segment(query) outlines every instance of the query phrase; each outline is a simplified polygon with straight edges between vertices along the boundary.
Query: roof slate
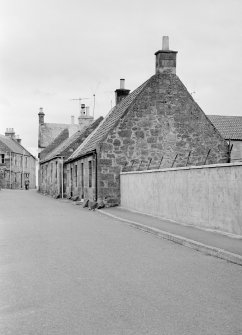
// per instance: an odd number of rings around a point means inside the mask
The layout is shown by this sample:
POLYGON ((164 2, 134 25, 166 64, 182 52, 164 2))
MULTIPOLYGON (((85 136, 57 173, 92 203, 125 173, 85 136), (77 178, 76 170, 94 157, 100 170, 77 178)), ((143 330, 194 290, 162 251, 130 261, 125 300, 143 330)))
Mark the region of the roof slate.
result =
POLYGON ((124 115, 129 106, 133 103, 136 98, 143 90, 150 79, 149 79, 136 89, 132 92, 118 104, 118 105, 111 109, 107 116, 103 120, 97 128, 86 139, 69 158, 66 162, 71 161, 76 159, 94 150, 97 146, 107 135, 115 125, 120 118, 124 115))
POLYGON ((207 115, 207 116, 217 129, 224 138, 228 140, 228 139, 235 140, 242 140, 242 116, 233 116, 213 115, 207 115))
POLYGON ((24 155, 29 155, 36 159, 33 155, 20 144, 15 140, 11 139, 10 137, 6 136, 0 134, 0 140, 8 149, 8 151, 10 151, 14 153, 17 153, 22 155, 24 152, 24 155))
POLYGON ((41 162, 42 163, 43 163, 52 159, 53 159, 58 156, 62 156, 65 158, 67 158, 72 154, 73 150, 70 153, 70 149, 74 149, 75 150, 91 133, 100 123, 103 119, 103 117, 99 117, 99 118, 86 128, 78 131, 68 138, 63 141, 45 156, 41 162))

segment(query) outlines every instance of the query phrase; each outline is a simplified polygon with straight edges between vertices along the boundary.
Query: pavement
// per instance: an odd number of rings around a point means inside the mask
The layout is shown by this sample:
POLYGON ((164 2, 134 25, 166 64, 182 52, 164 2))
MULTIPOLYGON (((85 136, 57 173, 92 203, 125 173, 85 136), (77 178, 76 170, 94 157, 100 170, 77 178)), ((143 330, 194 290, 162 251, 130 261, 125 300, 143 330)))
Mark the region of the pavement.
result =
POLYGON ((235 235, 219 231, 199 228, 189 225, 180 224, 171 220, 167 220, 119 207, 112 207, 98 210, 103 214, 126 223, 134 228, 139 229, 157 236, 196 250, 204 253, 213 256, 226 260, 239 265, 242 265, 242 235, 235 235))

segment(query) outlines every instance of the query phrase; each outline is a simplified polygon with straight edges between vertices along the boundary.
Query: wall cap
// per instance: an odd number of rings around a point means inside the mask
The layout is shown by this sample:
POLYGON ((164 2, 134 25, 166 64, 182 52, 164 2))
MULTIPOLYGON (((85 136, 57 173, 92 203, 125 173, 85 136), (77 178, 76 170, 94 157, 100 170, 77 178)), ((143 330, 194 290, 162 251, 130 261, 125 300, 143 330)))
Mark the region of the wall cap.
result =
POLYGON ((129 174, 136 174, 149 173, 164 172, 175 171, 184 170, 203 169, 210 168, 227 167, 242 166, 242 162, 234 162, 232 163, 212 164, 196 166, 183 167, 179 167, 162 169, 158 169, 139 171, 131 171, 123 172, 119 173, 122 175, 129 174))

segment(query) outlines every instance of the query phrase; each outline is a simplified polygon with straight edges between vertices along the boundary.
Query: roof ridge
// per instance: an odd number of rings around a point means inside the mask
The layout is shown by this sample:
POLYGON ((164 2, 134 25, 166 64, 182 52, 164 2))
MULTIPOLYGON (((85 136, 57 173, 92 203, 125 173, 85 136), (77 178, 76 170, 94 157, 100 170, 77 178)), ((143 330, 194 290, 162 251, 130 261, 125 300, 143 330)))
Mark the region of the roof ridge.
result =
POLYGON ((157 75, 153 75, 133 91, 117 105, 113 107, 105 117, 104 119, 92 134, 89 135, 86 139, 73 153, 66 161, 67 162, 74 160, 83 155, 94 150, 96 147, 115 126, 120 119, 125 113, 129 107, 133 104, 136 99, 146 86, 149 81, 157 75), (90 142, 90 145, 87 149, 87 146, 90 142), (103 129, 103 134, 102 132, 103 129))

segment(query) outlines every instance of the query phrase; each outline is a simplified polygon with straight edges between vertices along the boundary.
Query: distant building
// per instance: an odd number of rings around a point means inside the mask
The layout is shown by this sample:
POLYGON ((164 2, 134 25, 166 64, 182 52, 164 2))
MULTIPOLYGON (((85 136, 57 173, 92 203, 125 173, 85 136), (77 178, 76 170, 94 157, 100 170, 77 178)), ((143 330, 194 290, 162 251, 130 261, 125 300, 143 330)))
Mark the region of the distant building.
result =
POLYGON ((120 204, 120 173, 124 167, 128 168, 132 166, 138 169, 145 169, 168 168, 177 166, 198 165, 228 162, 229 158, 228 144, 194 100, 191 95, 176 74, 176 58, 177 52, 169 50, 169 44, 168 37, 163 37, 163 49, 156 52, 156 73, 139 87, 129 94, 129 90, 124 92, 124 82, 116 92, 116 105, 99 125, 70 157, 64 163, 67 172, 66 183, 67 196, 73 195, 92 201, 104 202, 108 206, 120 204), (75 189, 71 187, 72 181, 71 173, 76 170, 74 166, 78 166, 75 189), (123 97, 118 99, 120 89, 123 97))
POLYGON ((85 104, 81 104, 80 113, 80 114, 78 118, 78 124, 75 124, 74 120, 74 116, 71 117, 71 123, 69 124, 55 123, 46 123, 44 117, 45 119, 45 115, 43 111, 43 108, 40 108, 40 110, 38 114, 39 118, 39 123, 38 146, 38 151, 39 153, 55 140, 54 139, 65 129, 69 129, 68 130, 71 135, 75 133, 76 131, 84 129, 92 123, 94 119, 92 115, 91 117, 89 110, 89 107, 86 107, 85 104))
POLYGON ((233 116, 213 115, 207 115, 210 120, 218 130, 224 139, 229 143, 232 148, 231 155, 231 162, 236 161, 242 161, 242 116, 233 116))
POLYGON ((36 188, 36 158, 24 148, 21 144, 21 139, 15 136, 14 128, 7 128, 5 135, 0 135, 0 187, 2 188, 23 189, 25 180, 28 179, 30 183, 29 188, 36 188))

